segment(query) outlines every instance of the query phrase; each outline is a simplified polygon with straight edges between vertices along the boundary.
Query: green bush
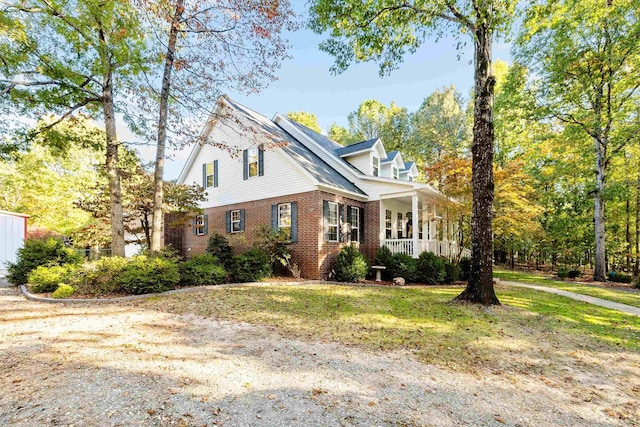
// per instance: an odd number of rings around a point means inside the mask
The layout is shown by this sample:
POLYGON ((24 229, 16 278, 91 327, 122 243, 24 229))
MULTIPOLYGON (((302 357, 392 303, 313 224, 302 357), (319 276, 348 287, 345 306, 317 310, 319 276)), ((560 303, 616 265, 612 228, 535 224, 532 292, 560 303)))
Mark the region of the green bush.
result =
POLYGON ((442 259, 438 257, 432 252, 425 251, 419 255, 417 262, 416 278, 418 281, 426 284, 435 285, 444 281, 446 274, 445 267, 442 259))
POLYGON ((459 264, 458 264, 460 268, 460 275, 459 279, 464 281, 468 281, 470 277, 471 265, 471 259, 467 257, 463 257, 462 259, 461 257, 459 264))
POLYGON ((640 289, 640 275, 636 280, 635 284, 635 288, 636 288, 640 289))
POLYGON ((633 277, 625 274, 612 271, 608 273, 607 279, 610 281, 620 283, 630 283, 633 281, 633 277))
POLYGON ((9 282, 17 286, 23 285, 27 283, 29 273, 40 265, 50 265, 79 264, 82 260, 82 256, 72 249, 66 247, 61 239, 51 237, 43 239, 28 239, 24 242, 24 246, 18 250, 16 263, 8 263, 8 273, 7 278, 9 282))
POLYGON ((454 263, 447 259, 443 259, 444 266, 445 270, 445 276, 443 282, 449 284, 458 281, 461 274, 461 270, 460 266, 454 263))
POLYGON ((580 277, 582 273, 581 272, 579 269, 572 269, 567 272, 567 277, 571 279, 574 279, 580 277))
POLYGON ((233 251, 227 239, 223 236, 214 232, 209 239, 208 245, 205 252, 210 255, 216 257, 223 266, 228 270, 232 268, 234 260, 233 251))
POLYGON ((232 277, 234 281, 240 283, 261 281, 262 278, 269 277, 272 273, 271 269, 270 256, 265 252, 258 248, 252 248, 247 251, 234 257, 232 277))
POLYGON ((172 258, 156 257, 152 257, 140 255, 135 257, 131 258, 120 274, 116 275, 116 282, 127 292, 135 295, 162 292, 174 289, 179 282, 180 278, 176 260, 172 258))
POLYGON ((227 273, 225 269, 220 263, 218 259, 213 255, 205 254, 206 255, 196 256, 187 261, 178 264, 180 275, 180 284, 187 286, 212 285, 216 285, 224 282, 227 277, 227 273))
POLYGON ((557 275, 559 279, 563 280, 568 277, 569 270, 568 270, 564 268, 559 268, 557 271, 557 275))
POLYGON ((414 282, 416 278, 417 260, 408 255, 400 253, 392 255, 390 261, 390 265, 387 265, 387 268, 391 274, 391 278, 398 277, 404 278, 406 282, 414 282))
POLYGON ((393 255, 389 248, 385 246, 382 246, 377 249, 376 254, 374 260, 374 265, 385 266, 386 270, 381 271, 382 278, 385 280, 391 280, 394 276, 393 272, 391 268, 393 264, 393 255))
POLYGON ((89 263, 85 263, 72 274, 68 282, 72 286, 74 287, 77 293, 96 296, 126 293, 121 285, 116 279, 122 272, 129 262, 126 258, 114 256, 115 257, 105 257, 89 263))
POLYGON ((28 276, 27 286, 30 292, 37 293, 54 292, 58 287, 59 283, 66 282, 72 274, 74 267, 67 265, 54 265, 49 267, 45 266, 40 266, 31 271, 28 276))
POLYGON ((354 245, 343 246, 333 267, 334 275, 335 280, 342 282, 355 282, 364 279, 369 269, 365 258, 354 245))
POLYGON ((64 283, 60 283, 58 287, 52 295, 53 298, 60 299, 68 298, 73 295, 74 291, 73 287, 69 285, 64 283))

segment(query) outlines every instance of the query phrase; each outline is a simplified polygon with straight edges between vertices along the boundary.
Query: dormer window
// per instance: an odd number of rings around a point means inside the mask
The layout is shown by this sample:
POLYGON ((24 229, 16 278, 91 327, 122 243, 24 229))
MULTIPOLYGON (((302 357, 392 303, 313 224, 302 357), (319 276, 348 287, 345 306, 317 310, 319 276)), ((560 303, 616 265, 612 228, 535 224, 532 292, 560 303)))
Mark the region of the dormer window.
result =
POLYGON ((376 156, 372 156, 372 175, 375 176, 379 176, 380 161, 378 157, 376 156))
POLYGON ((392 173, 392 178, 394 179, 398 179, 398 172, 399 172, 397 167, 392 165, 391 167, 392 173))

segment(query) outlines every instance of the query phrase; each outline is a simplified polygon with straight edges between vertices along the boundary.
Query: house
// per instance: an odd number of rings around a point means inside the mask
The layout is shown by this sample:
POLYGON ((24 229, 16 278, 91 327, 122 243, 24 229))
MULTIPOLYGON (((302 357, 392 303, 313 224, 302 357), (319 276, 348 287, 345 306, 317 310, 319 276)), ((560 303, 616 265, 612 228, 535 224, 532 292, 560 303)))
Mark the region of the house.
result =
POLYGON ((171 215, 166 218, 165 241, 186 256, 203 253, 212 233, 223 234, 237 251, 248 248, 255 240, 255 231, 261 226, 283 229, 290 234, 292 259, 300 266, 303 278, 326 278, 343 244, 356 244, 371 262, 379 246, 388 246, 393 253, 401 252, 414 257, 427 250, 443 256, 458 255, 461 249, 454 242, 446 239, 453 230, 446 218, 443 207, 448 199, 429 185, 416 181, 418 170, 414 162, 405 162, 398 151, 387 152, 381 140, 377 138, 344 147, 279 113, 271 120, 225 97, 221 97, 202 134, 202 143, 194 146, 178 179, 181 184, 198 183, 206 189, 207 200, 202 204, 203 214, 176 227, 176 217, 171 215))
POLYGON ((0 277, 5 277, 7 270, 7 263, 15 263, 18 249, 22 248, 27 231, 27 222, 29 215, 5 211, 0 211, 0 277))

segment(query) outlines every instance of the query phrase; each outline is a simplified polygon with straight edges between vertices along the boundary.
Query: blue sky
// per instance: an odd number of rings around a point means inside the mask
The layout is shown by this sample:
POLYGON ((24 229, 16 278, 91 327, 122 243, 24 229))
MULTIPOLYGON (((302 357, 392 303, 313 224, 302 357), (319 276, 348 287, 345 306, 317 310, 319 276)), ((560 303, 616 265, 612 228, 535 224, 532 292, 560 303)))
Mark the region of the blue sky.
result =
MULTIPOLYGON (((326 131, 333 122, 346 126, 347 115, 367 99, 375 99, 387 105, 393 102, 412 111, 416 110, 425 98, 436 90, 452 84, 467 97, 473 84, 473 66, 469 63, 473 58, 473 48, 470 37, 466 47, 460 51, 455 50, 456 40, 452 38, 443 38, 436 42, 426 41, 415 54, 406 56, 400 67, 388 76, 380 78, 377 65, 373 63, 354 64, 342 74, 334 75, 328 71, 334 59, 317 48, 323 37, 302 28, 288 37, 292 46, 290 53, 293 59, 285 61, 277 73, 278 79, 260 93, 247 96, 232 92, 226 93, 234 100, 268 117, 272 117, 276 113, 286 113, 290 111, 305 111, 316 114, 321 128, 326 131)), ((166 163, 165 179, 170 180, 177 178, 191 148, 173 153, 166 163)), ((502 43, 494 43, 493 61, 500 59, 510 62, 509 45, 502 43)), ((153 149, 140 150, 145 159, 153 160, 153 149)))

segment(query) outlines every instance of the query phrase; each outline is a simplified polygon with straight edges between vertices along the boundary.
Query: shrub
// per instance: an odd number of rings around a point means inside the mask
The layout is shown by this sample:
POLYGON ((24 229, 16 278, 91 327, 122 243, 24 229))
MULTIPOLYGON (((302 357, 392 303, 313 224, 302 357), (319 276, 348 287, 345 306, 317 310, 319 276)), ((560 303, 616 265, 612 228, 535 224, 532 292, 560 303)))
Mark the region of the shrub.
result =
POLYGON ((208 284, 215 285, 219 284, 225 281, 227 274, 226 270, 220 263, 218 259, 212 255, 207 254, 199 256, 193 257, 189 260, 182 263, 178 264, 180 275, 180 284, 188 286, 196 286, 208 284))
POLYGON ((288 232, 280 229, 274 230, 263 225, 257 232, 258 241, 255 246, 261 249, 269 255, 272 269, 273 272, 282 272, 283 268, 290 272, 293 277, 300 278, 300 270, 297 264, 290 261, 292 257, 288 247, 291 243, 290 237, 288 232))
POLYGON ((270 262, 270 258, 268 254, 259 248, 252 248, 247 251, 234 257, 233 268, 233 280, 238 283, 249 282, 254 282, 270 276, 272 272, 270 262))
POLYGON ((563 268, 559 268, 557 272, 557 275, 559 279, 563 280, 568 277, 568 275, 569 271, 567 269, 563 268))
POLYGON ((58 299, 63 299, 72 296, 75 291, 74 290, 70 285, 64 283, 60 283, 57 289, 53 292, 52 297, 58 299))
POLYGON ((633 279, 632 276, 621 273, 617 273, 617 272, 612 271, 608 273, 607 279, 610 281, 620 283, 631 283, 633 279))
POLYGON ((208 245, 205 252, 210 255, 216 257, 223 266, 228 270, 233 266, 234 258, 232 249, 227 239, 223 236, 214 232, 209 239, 208 245))
POLYGON ((397 277, 402 277, 408 282, 412 282, 416 280, 416 275, 417 263, 415 259, 410 256, 405 254, 398 253, 393 255, 390 260, 390 265, 386 265, 392 278, 397 277))
POLYGON ((27 285, 30 292, 37 293, 53 292, 57 289, 59 284, 68 280, 74 268, 68 265, 54 265, 49 267, 45 266, 40 266, 31 271, 28 276, 28 281, 27 285))
POLYGON ((180 277, 175 259, 160 257, 149 257, 144 255, 141 255, 131 258, 120 274, 116 275, 116 282, 127 292, 133 294, 142 294, 164 292, 175 288, 179 281, 180 277))
POLYGON ((635 284, 635 288, 639 288, 640 290, 640 275, 636 280, 635 284))
POLYGON ((434 253, 426 251, 419 255, 417 262, 417 272, 416 270, 417 280, 423 283, 434 285, 440 283, 442 283, 445 278, 446 273, 444 264, 441 258, 437 257, 434 253))
POLYGON ((445 276, 443 282, 449 284, 458 281, 461 273, 461 269, 460 266, 454 263, 447 259, 443 259, 444 266, 445 270, 445 276))
POLYGON ((567 277, 571 279, 574 279, 580 277, 582 273, 581 272, 579 269, 572 269, 567 272, 567 277))
POLYGON ((385 280, 389 280, 394 277, 394 273, 390 270, 393 264, 393 255, 389 248, 385 246, 382 246, 377 249, 376 254, 374 260, 374 265, 384 266, 388 269, 381 271, 382 278, 385 280))
POLYGON ((72 274, 68 282, 72 286, 74 287, 77 293, 99 296, 107 294, 112 294, 125 293, 125 291, 116 279, 128 264, 128 259, 115 256, 113 257, 105 257, 89 263, 85 263, 72 274))
POLYGON ((334 277, 337 281, 344 282, 355 282, 364 279, 368 270, 368 266, 364 256, 359 251, 356 247, 349 245, 342 248, 333 267, 334 277))
POLYGON ((46 239, 27 239, 24 243, 24 247, 18 250, 16 264, 9 263, 7 279, 11 283, 17 286, 23 285, 27 283, 29 273, 40 265, 53 265, 76 264, 82 262, 82 257, 72 249, 66 247, 61 239, 51 238, 46 239))
POLYGON ((462 259, 461 257, 459 264, 458 264, 460 268, 460 275, 459 279, 464 281, 468 281, 470 277, 471 265, 471 259, 467 257, 463 257, 462 259))

